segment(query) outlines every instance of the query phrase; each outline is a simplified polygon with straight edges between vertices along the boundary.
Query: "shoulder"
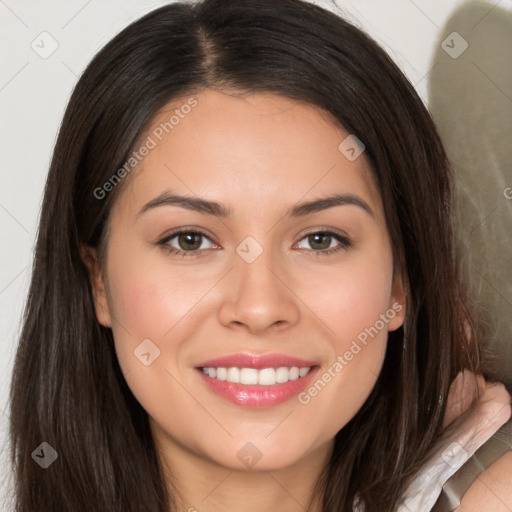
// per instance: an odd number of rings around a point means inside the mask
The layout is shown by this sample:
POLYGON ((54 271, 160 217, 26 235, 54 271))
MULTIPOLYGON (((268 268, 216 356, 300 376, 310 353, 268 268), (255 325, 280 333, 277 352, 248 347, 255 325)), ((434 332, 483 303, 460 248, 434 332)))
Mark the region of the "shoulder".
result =
POLYGON ((498 459, 481 474, 480 474, 469 488, 464 495, 460 505, 455 510, 455 512, 510 512, 512 509, 512 450, 503 455, 498 459))

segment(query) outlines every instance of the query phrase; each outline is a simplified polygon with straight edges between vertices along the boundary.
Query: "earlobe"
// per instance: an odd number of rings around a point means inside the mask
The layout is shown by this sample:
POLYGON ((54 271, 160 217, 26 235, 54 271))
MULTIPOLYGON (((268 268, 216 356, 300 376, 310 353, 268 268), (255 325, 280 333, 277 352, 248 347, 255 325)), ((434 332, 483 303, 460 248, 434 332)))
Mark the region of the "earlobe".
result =
POLYGON ((406 297, 405 288, 401 276, 397 273, 394 279, 393 288, 388 313, 389 322, 388 323, 388 330, 393 331, 401 327, 405 321, 406 313, 406 297))
POLYGON ((107 295, 104 281, 101 273, 96 249, 85 245, 81 247, 81 253, 82 259, 88 270, 92 289, 97 319, 99 323, 105 327, 111 327, 111 318, 107 295))

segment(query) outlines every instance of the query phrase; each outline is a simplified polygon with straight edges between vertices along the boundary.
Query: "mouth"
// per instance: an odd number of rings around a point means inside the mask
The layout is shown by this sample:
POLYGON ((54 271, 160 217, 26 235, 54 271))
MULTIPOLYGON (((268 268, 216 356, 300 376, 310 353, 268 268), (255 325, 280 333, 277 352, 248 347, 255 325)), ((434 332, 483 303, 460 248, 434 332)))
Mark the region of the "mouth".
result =
POLYGON ((243 354, 234 355, 205 362, 196 367, 197 372, 210 391, 224 399, 239 406, 254 408, 266 408, 273 407, 291 399, 306 388, 320 368, 317 363, 277 354, 258 356, 243 354))

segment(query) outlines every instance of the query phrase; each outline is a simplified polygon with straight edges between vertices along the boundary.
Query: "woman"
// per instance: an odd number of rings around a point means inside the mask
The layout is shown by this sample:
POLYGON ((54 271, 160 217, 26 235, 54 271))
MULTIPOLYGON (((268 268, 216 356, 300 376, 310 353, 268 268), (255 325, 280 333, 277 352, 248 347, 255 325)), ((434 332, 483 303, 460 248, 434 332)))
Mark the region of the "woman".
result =
MULTIPOLYGON (((15 364, 11 400, 11 430, 18 510, 192 511, 231 510, 389 511, 430 509, 440 490, 431 490, 426 498, 415 489, 432 456, 466 434, 465 425, 482 416, 481 400, 492 405, 484 413, 487 439, 510 417, 509 395, 501 384, 491 384, 478 347, 485 337, 458 275, 452 251, 451 211, 452 185, 447 159, 432 120, 414 90, 383 50, 358 29, 323 9, 301 1, 207 0, 194 4, 178 3, 159 8, 126 28, 99 52, 77 83, 63 120, 47 181, 26 317, 15 364)), ((466 440, 473 451, 486 440, 466 440)))

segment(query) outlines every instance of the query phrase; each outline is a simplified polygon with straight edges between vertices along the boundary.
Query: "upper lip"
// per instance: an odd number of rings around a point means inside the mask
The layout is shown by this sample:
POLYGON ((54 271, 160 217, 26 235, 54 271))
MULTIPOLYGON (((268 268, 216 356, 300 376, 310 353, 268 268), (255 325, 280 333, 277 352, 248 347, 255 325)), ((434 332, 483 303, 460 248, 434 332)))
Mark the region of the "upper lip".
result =
POLYGON ((259 355, 247 353, 238 353, 205 361, 197 365, 198 368, 209 367, 228 367, 251 368, 258 369, 284 367, 311 367, 319 364, 313 361, 305 360, 283 354, 275 353, 265 354, 259 355))

